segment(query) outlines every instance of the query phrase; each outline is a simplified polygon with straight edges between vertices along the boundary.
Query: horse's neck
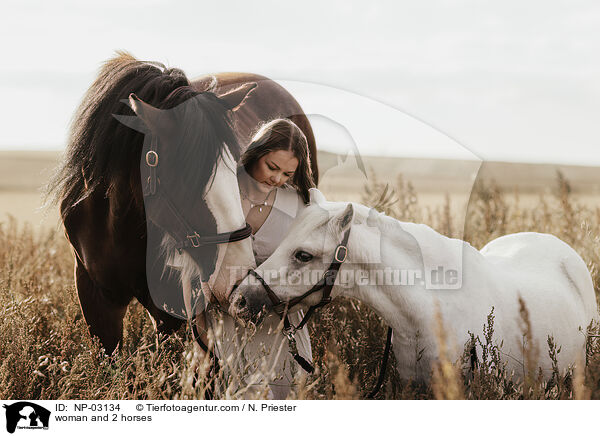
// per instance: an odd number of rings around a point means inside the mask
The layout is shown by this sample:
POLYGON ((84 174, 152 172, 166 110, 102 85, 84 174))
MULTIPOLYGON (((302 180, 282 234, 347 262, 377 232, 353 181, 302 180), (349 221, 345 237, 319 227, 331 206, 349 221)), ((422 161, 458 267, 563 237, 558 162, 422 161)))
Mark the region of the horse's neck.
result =
POLYGON ((370 306, 392 326, 399 329, 413 328, 420 329, 429 328, 437 306, 434 301, 440 292, 462 289, 463 259, 467 251, 470 256, 477 251, 464 241, 448 238, 438 233, 426 225, 402 222, 359 205, 356 209, 355 219, 352 226, 346 268, 353 272, 354 280, 353 285, 337 290, 338 294, 358 299, 370 306), (359 284, 356 280, 359 274, 366 275, 368 280, 362 278, 359 284))
POLYGON ((388 268, 415 269, 435 266, 430 264, 448 265, 461 257, 463 249, 473 249, 463 241, 445 237, 426 225, 407 222, 402 222, 361 205, 356 205, 356 212, 351 231, 351 236, 349 242, 349 261, 356 265, 367 268, 388 268))
MULTIPOLYGON (((423 303, 423 298, 428 298, 424 287, 417 278, 411 282, 411 274, 415 271, 423 271, 423 260, 419 251, 419 247, 410 231, 411 226, 419 226, 411 223, 402 223, 382 214, 375 217, 371 214, 371 218, 363 212, 357 216, 357 221, 352 228, 348 248, 347 268, 351 269, 353 280, 352 285, 338 290, 339 294, 362 301, 373 309, 390 325, 396 329, 402 329, 407 322, 415 324, 415 313, 419 313, 418 309, 423 303), (410 287, 401 283, 408 283, 413 283, 410 287)), ((432 236, 444 237, 432 231, 432 236)))

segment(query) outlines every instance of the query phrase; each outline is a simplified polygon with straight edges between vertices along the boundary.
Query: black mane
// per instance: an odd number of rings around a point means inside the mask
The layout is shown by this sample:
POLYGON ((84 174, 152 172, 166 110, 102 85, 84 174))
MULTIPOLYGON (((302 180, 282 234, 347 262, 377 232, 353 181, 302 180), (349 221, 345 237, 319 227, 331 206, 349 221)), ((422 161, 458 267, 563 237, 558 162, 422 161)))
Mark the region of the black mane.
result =
POLYGON ((113 114, 134 116, 133 111, 123 102, 133 92, 142 100, 160 109, 172 109, 189 100, 193 100, 183 111, 183 134, 179 149, 171 153, 177 161, 173 163, 179 172, 178 176, 197 192, 203 192, 223 147, 227 143, 235 159, 239 157, 239 146, 233 133, 228 111, 212 93, 199 93, 193 88, 183 71, 175 68, 167 68, 160 63, 139 61, 129 54, 120 52, 116 57, 106 62, 101 69, 98 77, 88 90, 73 119, 70 134, 63 161, 47 188, 47 196, 60 203, 62 219, 66 218, 73 207, 93 193, 100 192, 107 196, 124 189, 128 192, 140 184, 139 173, 140 155, 145 135, 124 125, 114 118, 113 114), (184 132, 192 125, 203 127, 189 130, 196 138, 184 132))

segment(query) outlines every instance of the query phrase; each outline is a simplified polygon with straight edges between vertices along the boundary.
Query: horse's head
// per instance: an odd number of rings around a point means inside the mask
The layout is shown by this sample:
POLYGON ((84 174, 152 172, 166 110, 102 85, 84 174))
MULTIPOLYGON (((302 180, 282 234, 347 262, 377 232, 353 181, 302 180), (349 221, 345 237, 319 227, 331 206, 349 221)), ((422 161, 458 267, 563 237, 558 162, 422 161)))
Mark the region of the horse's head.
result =
POLYGON ((218 301, 226 303, 233 286, 254 263, 250 238, 228 243, 228 235, 214 236, 243 229, 245 224, 236 177, 236 164, 240 151, 233 129, 229 112, 241 105, 253 86, 248 85, 219 97, 209 92, 199 93, 190 87, 180 87, 173 91, 160 107, 154 107, 132 94, 127 102, 138 117, 115 116, 122 122, 145 133, 140 165, 140 172, 148 230, 148 247, 160 246, 167 261, 178 252, 182 255, 180 262, 183 281, 199 276, 205 281, 218 301))
MULTIPOLYGON (((259 323, 264 311, 273 308, 274 303, 280 302, 282 306, 292 301, 289 308, 292 312, 300 308, 306 309, 319 303, 323 297, 323 290, 319 289, 308 294, 322 278, 334 259, 345 260, 345 253, 337 248, 349 232, 354 215, 353 204, 335 203, 327 203, 321 192, 313 188, 310 192, 310 205, 299 214, 285 238, 271 256, 254 271, 261 279, 249 274, 233 292, 231 298, 230 314, 243 322, 259 323), (272 292, 271 297, 265 288, 265 284, 272 292)), ((280 312, 281 307, 274 308, 280 312)))

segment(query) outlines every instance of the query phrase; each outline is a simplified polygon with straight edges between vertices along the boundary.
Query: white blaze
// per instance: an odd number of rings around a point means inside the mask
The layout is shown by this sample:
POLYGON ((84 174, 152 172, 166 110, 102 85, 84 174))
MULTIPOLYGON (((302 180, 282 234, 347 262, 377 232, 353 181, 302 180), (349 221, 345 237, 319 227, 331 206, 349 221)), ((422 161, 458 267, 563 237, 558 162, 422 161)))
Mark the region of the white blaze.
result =
MULTIPOLYGON (((209 186, 205 198, 207 206, 215 218, 218 233, 229 232, 243 228, 246 224, 242 208, 236 173, 236 165, 230 151, 226 148, 222 158, 218 161, 213 182, 209 186)), ((226 302, 235 283, 243 278, 249 269, 256 268, 250 237, 241 241, 218 245, 215 270, 209 279, 208 285, 215 297, 222 303, 226 302)))

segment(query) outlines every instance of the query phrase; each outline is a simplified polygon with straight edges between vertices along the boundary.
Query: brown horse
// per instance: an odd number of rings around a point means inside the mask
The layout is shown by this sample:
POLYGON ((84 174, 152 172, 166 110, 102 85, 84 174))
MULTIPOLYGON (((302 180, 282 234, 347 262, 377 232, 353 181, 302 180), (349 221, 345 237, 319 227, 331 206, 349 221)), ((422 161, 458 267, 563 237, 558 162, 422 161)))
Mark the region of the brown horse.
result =
MULTIPOLYGON (((144 205, 144 192, 148 165, 159 162, 158 186, 171 208, 177 210, 179 217, 200 235, 212 235, 238 230, 243 221, 236 180, 229 178, 229 185, 214 178, 222 161, 239 159, 241 143, 245 143, 259 123, 277 117, 288 117, 298 124, 308 138, 315 182, 318 178, 314 137, 309 123, 298 104, 289 93, 269 79, 251 74, 229 73, 206 76, 190 83, 181 70, 164 68, 163 64, 139 61, 128 54, 120 54, 105 64, 84 98, 75 116, 64 160, 49 188, 59 203, 62 221, 75 255, 75 282, 83 314, 93 336, 97 336, 109 354, 117 347, 122 335, 123 319, 128 305, 134 297, 148 310, 160 332, 169 333, 179 328, 187 315, 177 309, 184 307, 180 278, 164 272, 166 255, 160 246, 160 238, 148 238, 150 234, 164 234, 176 240, 178 232, 157 219, 167 207, 159 202, 150 216, 144 205), (177 108, 190 99, 194 100, 194 112, 186 111, 188 126, 191 121, 198 125, 194 137, 177 145, 161 140, 158 113, 177 108), (144 135, 116 118, 137 115, 146 128, 144 135), (228 196, 223 201, 231 210, 219 209, 218 200, 209 201, 210 193, 228 196), (159 146, 155 162, 145 151, 148 146, 159 146), (190 113, 199 116, 190 121, 190 113)), ((250 241, 228 243, 230 256, 219 256, 221 246, 183 247, 202 272, 215 271, 214 276, 229 263, 248 265, 253 262, 250 241)), ((236 278, 231 278, 211 288, 217 300, 226 303, 236 278)))

